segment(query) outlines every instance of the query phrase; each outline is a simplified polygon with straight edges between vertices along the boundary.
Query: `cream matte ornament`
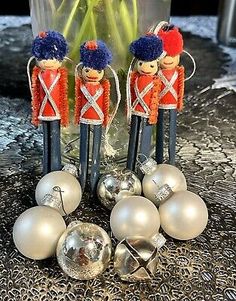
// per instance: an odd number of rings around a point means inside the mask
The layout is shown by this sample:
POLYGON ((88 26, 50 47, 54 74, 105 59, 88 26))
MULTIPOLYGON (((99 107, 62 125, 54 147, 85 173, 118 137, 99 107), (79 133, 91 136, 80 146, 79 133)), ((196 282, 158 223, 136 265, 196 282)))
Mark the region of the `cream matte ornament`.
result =
POLYGON ((185 177, 179 169, 174 166, 167 164, 161 164, 157 165, 156 161, 154 161, 151 157, 141 164, 140 169, 145 174, 142 183, 143 193, 145 197, 152 201, 155 205, 159 206, 160 202, 166 199, 171 196, 174 192, 187 190, 187 186, 185 177))
POLYGON ((60 237, 65 230, 66 229, 66 225, 62 217, 59 212, 52 208, 44 206, 37 206, 29 209, 22 213, 17 219, 14 225, 13 230, 13 238, 16 248, 26 257, 36 260, 40 260, 48 258, 54 255, 56 251, 57 243, 60 237))
POLYGON ((137 177, 132 171, 126 170, 115 170, 109 173, 104 174, 100 179, 98 183, 97 190, 97 194, 99 199, 104 206, 110 210, 114 207, 116 203, 124 197, 135 195, 141 195, 142 189, 140 180, 137 177))
POLYGON ((208 221, 208 211, 206 206, 203 200, 197 195, 189 191, 182 191, 174 193, 168 200, 162 202, 159 208, 162 229, 170 236, 176 239, 183 240, 187 240, 192 239, 196 237, 202 233, 206 226, 208 221))
POLYGON ((115 237, 120 241, 125 238, 135 236, 143 236, 147 238, 150 238, 156 234, 157 234, 160 226, 160 220, 159 213, 157 209, 153 203, 147 199, 141 196, 132 196, 124 198, 117 203, 111 211, 110 222, 111 229, 115 237))
POLYGON ((116 272, 122 280, 131 282, 138 281, 151 280, 155 274, 157 270, 157 260, 158 248, 149 240, 141 236, 131 237, 122 240, 117 246, 115 251, 114 260, 114 268, 116 272))
POLYGON ((94 224, 90 223, 73 222, 68 227, 59 240, 57 247, 57 259, 60 266, 65 273, 73 278, 81 280, 87 280, 95 278, 103 272, 108 266, 111 255, 111 241, 107 233, 100 227, 94 224))
POLYGON ((52 207, 60 212, 61 215, 64 216, 76 210, 80 203, 82 195, 81 186, 77 179, 67 171, 55 171, 47 174, 41 179, 37 185, 36 189, 35 194, 36 201, 38 205, 43 205, 52 207))

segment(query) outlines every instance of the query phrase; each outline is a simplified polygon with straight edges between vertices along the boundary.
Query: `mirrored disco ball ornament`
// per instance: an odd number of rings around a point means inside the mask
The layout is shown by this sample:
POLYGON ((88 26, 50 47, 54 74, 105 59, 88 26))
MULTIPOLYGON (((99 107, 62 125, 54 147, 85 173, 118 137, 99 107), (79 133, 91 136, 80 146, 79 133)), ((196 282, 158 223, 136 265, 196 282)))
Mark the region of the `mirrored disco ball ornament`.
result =
POLYGON ((82 193, 80 184, 76 178, 70 173, 66 171, 55 171, 47 174, 41 179, 37 185, 36 189, 35 194, 36 201, 38 205, 43 205, 51 207, 59 211, 62 216, 64 216, 76 210, 81 201, 82 193))
POLYGON ((179 169, 174 166, 167 164, 159 164, 157 165, 156 161, 151 158, 146 159, 140 166, 141 171, 145 174, 142 183, 143 193, 145 197, 152 201, 155 205, 159 206, 160 202, 169 198, 174 192, 187 190, 187 186, 185 177, 179 169))
POLYGON ((140 180, 137 177, 134 172, 124 169, 126 170, 115 170, 105 174, 101 177, 98 183, 97 190, 97 194, 99 199, 103 205, 107 208, 111 210, 115 205, 119 201, 123 198, 127 196, 137 195, 141 195, 142 188, 140 180))
POLYGON ((14 225, 13 230, 13 238, 16 248, 25 256, 32 259, 36 260, 40 260, 48 258, 54 255, 56 252, 57 243, 60 237, 65 230, 66 229, 66 225, 62 217, 59 212, 52 208, 44 206, 37 206, 29 209, 22 213, 17 219, 14 225))
POLYGON ((170 236, 176 239, 183 240, 193 239, 202 233, 206 226, 208 221, 208 211, 206 205, 202 199, 197 195, 189 191, 179 191, 181 192, 176 192, 168 199, 162 202, 159 209, 161 224, 162 229, 170 236))
POLYGON ((129 281, 136 281, 151 280, 157 270, 157 258, 158 248, 149 240, 140 236, 123 239, 119 244, 118 244, 115 251, 114 260, 114 266, 115 270, 122 280, 129 281))
POLYGON ((111 241, 107 233, 100 227, 94 224, 88 223, 80 223, 73 222, 62 235, 58 242, 57 249, 57 259, 60 266, 66 274, 73 278, 81 280, 87 280, 95 278, 103 272, 107 267, 109 263, 111 255, 111 241))
POLYGON ((159 213, 155 205, 150 201, 148 199, 141 196, 129 196, 119 201, 114 207, 111 212, 110 221, 110 225, 113 233, 116 238, 120 241, 128 237, 137 236, 143 236, 150 239, 153 235, 157 234, 160 226, 160 220, 159 213))

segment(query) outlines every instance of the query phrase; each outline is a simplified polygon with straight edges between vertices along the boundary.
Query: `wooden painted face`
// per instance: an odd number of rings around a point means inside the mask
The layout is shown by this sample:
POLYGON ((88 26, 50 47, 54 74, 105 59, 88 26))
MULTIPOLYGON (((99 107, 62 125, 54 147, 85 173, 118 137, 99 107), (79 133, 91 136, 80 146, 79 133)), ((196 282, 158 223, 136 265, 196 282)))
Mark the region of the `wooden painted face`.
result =
POLYGON ((82 70, 82 75, 83 79, 87 82, 96 83, 101 81, 104 75, 104 70, 96 70, 91 68, 85 67, 83 67, 82 70))
POLYGON ((172 56, 170 56, 166 55, 165 57, 160 60, 160 65, 162 69, 172 69, 179 65, 180 59, 180 55, 172 56))
POLYGON ((38 66, 42 69, 56 70, 57 69, 61 67, 62 63, 62 62, 55 59, 49 59, 47 60, 41 60, 37 61, 38 66))
POLYGON ((156 60, 150 61, 148 62, 140 60, 137 63, 137 70, 140 74, 145 75, 150 75, 152 76, 156 74, 158 70, 158 61, 156 60))

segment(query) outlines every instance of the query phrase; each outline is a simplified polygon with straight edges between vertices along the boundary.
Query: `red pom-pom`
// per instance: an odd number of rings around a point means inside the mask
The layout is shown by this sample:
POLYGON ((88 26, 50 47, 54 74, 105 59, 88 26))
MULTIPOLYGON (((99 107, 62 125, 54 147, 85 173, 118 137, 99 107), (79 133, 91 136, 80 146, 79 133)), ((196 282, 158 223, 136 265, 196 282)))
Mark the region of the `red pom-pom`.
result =
POLYGON ((85 47, 90 50, 96 50, 98 47, 98 45, 96 41, 94 40, 90 41, 88 41, 85 43, 85 47))
POLYGON ((47 35, 48 34, 44 31, 42 31, 37 35, 41 38, 45 38, 47 35))
POLYGON ((171 56, 175 56, 182 53, 183 51, 183 39, 182 35, 179 31, 176 27, 168 31, 165 31, 161 29, 158 34, 158 36, 162 39, 163 43, 163 48, 167 53, 167 55, 171 56))

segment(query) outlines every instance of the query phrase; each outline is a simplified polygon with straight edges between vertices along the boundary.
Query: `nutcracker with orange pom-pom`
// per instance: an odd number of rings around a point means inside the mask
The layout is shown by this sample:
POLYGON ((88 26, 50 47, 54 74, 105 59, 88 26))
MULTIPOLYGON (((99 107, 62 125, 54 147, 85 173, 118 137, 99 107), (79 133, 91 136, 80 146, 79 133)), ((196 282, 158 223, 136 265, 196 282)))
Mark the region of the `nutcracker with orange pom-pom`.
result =
POLYGON ((32 53, 33 57, 29 60, 27 68, 31 94, 32 96, 32 122, 36 127, 42 122, 43 132, 43 173, 46 174, 52 171, 59 170, 61 169, 61 158, 60 135, 60 126, 67 126, 69 121, 69 110, 67 92, 67 69, 61 66, 68 51, 67 43, 64 37, 59 32, 53 31, 48 31, 46 32, 41 32, 34 40, 32 46, 32 53), (37 65, 33 68, 32 77, 30 77, 29 67, 33 58, 36 59, 37 65))
POLYGON ((162 26, 158 26, 154 31, 163 42, 163 49, 166 54, 160 61, 160 70, 158 71, 158 75, 161 81, 161 88, 159 104, 156 140, 156 160, 158 164, 163 163, 164 135, 164 112, 169 112, 169 144, 168 148, 169 158, 169 162, 171 165, 175 165, 176 139, 176 126, 177 112, 182 110, 183 106, 184 88, 185 75, 184 74, 184 67, 179 65, 180 59, 180 55, 183 51, 183 38, 177 27, 164 22, 162 26))
POLYGON ((160 80, 157 74, 159 67, 159 59, 163 53, 162 42, 155 34, 148 34, 132 42, 130 46, 130 52, 135 56, 130 66, 127 79, 127 104, 128 122, 130 122, 130 133, 127 163, 127 168, 133 171, 135 170, 135 166, 139 144, 140 144, 139 153, 149 158, 150 154, 152 131, 153 125, 157 124, 158 106, 159 104, 160 80), (135 66, 136 64, 136 70, 132 71, 135 66), (139 140, 139 135, 141 136, 139 140))
MULTIPOLYGON (((75 124, 80 124, 80 181, 82 189, 84 190, 86 184, 89 167, 89 151, 90 131, 93 131, 93 138, 92 157, 90 171, 90 185, 91 191, 94 195, 100 172, 100 152, 102 137, 102 128, 105 127, 105 137, 117 110, 120 100, 119 82, 116 74, 109 64, 112 59, 112 54, 103 41, 99 40, 95 40, 91 41, 87 41, 80 46, 80 63, 76 66, 75 73, 75 93, 76 95, 74 115, 75 119, 75 124), (116 108, 112 115, 109 114, 110 106, 110 82, 105 76, 105 69, 110 69, 112 72, 115 79, 117 95, 117 101, 116 108)), ((105 142, 107 142, 106 137, 105 138, 105 142)))

